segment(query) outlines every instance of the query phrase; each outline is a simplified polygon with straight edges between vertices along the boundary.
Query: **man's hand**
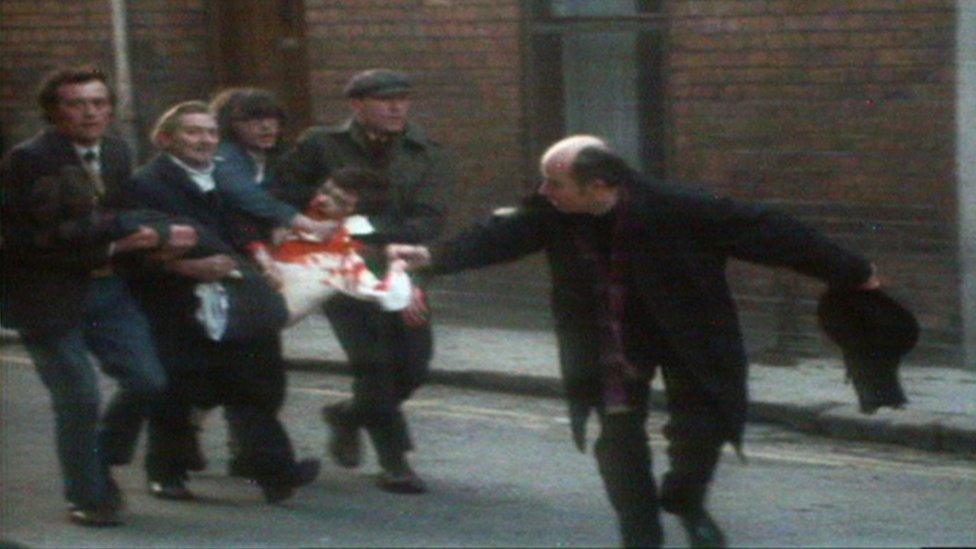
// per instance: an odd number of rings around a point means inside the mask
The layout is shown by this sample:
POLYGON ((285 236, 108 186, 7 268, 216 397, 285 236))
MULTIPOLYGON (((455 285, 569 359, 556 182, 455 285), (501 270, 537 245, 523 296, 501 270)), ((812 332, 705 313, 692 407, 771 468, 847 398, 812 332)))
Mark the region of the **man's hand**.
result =
POLYGON ((159 243, 159 234, 152 228, 145 226, 139 226, 139 228, 134 232, 113 242, 111 248, 114 253, 124 253, 139 250, 151 249, 157 247, 159 243))
POLYGON ((149 253, 148 258, 155 261, 166 262, 180 257, 198 243, 199 236, 195 228, 189 225, 178 224, 169 226, 169 239, 156 250, 149 253))
POLYGON ((169 240, 163 245, 176 249, 188 250, 197 244, 198 240, 198 236, 197 232, 192 226, 188 225, 177 224, 170 226, 170 231, 169 240))
POLYGON ((408 271, 429 265, 431 261, 431 253, 427 247, 418 245, 391 244, 386 247, 386 255, 389 261, 401 260, 406 262, 408 271))
POLYGON ((425 325, 428 321, 429 317, 429 309, 427 305, 425 293, 419 287, 413 286, 411 289, 411 299, 409 304, 401 313, 402 317, 407 325, 413 327, 417 327, 425 325))
POLYGON ((339 228, 340 224, 334 221, 317 221, 299 213, 293 220, 291 227, 296 230, 312 234, 324 241, 329 240, 339 228))
POLYGON ((238 268, 236 261, 226 254, 218 254, 198 259, 178 259, 168 262, 167 267, 172 271, 183 276, 206 282, 217 281, 229 275, 238 268))
POLYGON ((274 261, 264 246, 259 244, 250 248, 252 257, 258 265, 269 284, 276 290, 282 289, 284 285, 284 279, 283 274, 274 261))

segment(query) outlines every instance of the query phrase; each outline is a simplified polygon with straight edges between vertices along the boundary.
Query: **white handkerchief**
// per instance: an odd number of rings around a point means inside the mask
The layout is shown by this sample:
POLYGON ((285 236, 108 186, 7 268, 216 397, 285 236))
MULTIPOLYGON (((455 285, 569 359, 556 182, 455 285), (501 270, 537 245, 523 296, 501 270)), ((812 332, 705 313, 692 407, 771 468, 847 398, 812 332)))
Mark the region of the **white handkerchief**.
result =
POLYGON ((344 225, 349 234, 354 236, 371 234, 376 231, 368 219, 368 218, 362 215, 354 215, 345 218, 344 225))

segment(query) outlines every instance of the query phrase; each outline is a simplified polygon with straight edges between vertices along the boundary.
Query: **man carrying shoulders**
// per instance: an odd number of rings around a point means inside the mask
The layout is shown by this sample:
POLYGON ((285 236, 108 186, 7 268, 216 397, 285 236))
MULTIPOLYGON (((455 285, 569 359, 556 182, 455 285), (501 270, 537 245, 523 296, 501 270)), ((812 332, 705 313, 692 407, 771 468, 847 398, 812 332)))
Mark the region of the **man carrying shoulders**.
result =
MULTIPOLYGON (((148 325, 123 280, 115 274, 114 259, 126 253, 160 247, 162 234, 146 225, 120 229, 117 214, 125 205, 122 185, 132 170, 127 146, 120 140, 106 135, 112 119, 115 98, 102 71, 87 67, 54 71, 43 83, 37 100, 50 127, 12 149, 2 164, 4 236, 3 323, 18 329, 45 385, 51 392, 56 419, 57 448, 72 522, 95 526, 120 524, 121 495, 109 473, 109 466, 130 462, 139 425, 164 388, 165 376, 157 358, 148 325), (98 358, 104 371, 118 380, 120 388, 99 426, 99 390, 89 351, 98 358), (79 181, 72 174, 82 174, 79 181)), ((194 244, 196 235, 188 225, 170 228, 169 244, 184 247, 194 244)))
POLYGON ((236 229, 233 212, 219 193, 213 177, 213 162, 219 140, 216 118, 206 103, 188 100, 171 108, 156 121, 151 140, 161 153, 135 173, 130 181, 133 200, 144 207, 193 221, 207 244, 206 255, 164 261, 162 266, 147 264, 132 283, 138 297, 145 305, 170 382, 165 403, 150 420, 146 465, 150 494, 163 499, 191 499, 195 496, 185 486, 194 433, 190 421, 190 407, 226 406, 231 430, 240 447, 239 459, 245 460, 248 477, 255 481, 269 503, 292 497, 296 489, 313 481, 320 470, 318 460, 296 461, 290 439, 277 415, 284 400, 286 383, 279 333, 270 333, 228 341, 211 339, 194 317, 199 304, 197 290, 200 283, 226 282, 234 278, 261 276, 244 255, 248 241, 236 229))
MULTIPOLYGON (((354 74, 344 90, 353 116, 340 125, 309 129, 282 163, 276 195, 300 208, 304 208, 327 177, 338 169, 351 166, 379 171, 378 181, 389 182, 385 189, 362 189, 358 214, 364 216, 372 227, 371 234, 357 236, 369 246, 379 246, 392 242, 422 243, 437 237, 443 230, 451 187, 454 183, 453 172, 442 148, 424 135, 420 127, 408 121, 413 86, 405 74, 387 69, 373 69, 354 74)), ((406 313, 391 313, 341 294, 327 301, 324 308, 354 372, 353 398, 322 410, 333 436, 328 449, 340 466, 355 467, 361 463, 360 429, 365 429, 371 438, 383 471, 377 481, 381 489, 397 493, 421 493, 427 488, 410 466, 405 455, 413 446, 401 406, 426 377, 434 344, 422 292, 416 289, 414 301, 406 313)))

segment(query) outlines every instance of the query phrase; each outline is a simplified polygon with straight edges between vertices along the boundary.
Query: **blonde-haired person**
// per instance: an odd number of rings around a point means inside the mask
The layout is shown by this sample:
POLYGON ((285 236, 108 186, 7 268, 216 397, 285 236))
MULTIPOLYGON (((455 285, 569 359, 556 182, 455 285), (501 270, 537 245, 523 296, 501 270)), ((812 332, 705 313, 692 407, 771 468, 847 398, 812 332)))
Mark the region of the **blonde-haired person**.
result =
POLYGON ((278 332, 231 341, 212 341, 192 319, 197 306, 196 285, 226 280, 230 277, 248 276, 259 271, 246 256, 247 241, 236 227, 235 212, 218 192, 213 174, 215 153, 220 139, 216 115, 205 102, 191 101, 175 105, 161 116, 153 128, 152 139, 160 154, 134 173, 129 185, 133 200, 141 206, 194 221, 207 243, 210 256, 167 260, 162 268, 145 268, 134 278, 133 285, 149 316, 159 350, 159 356, 171 379, 165 406, 150 421, 146 466, 152 495, 167 499, 190 499, 194 495, 186 488, 188 447, 192 445, 194 433, 189 418, 191 407, 225 406, 230 427, 240 447, 240 457, 248 462, 248 476, 257 482, 269 503, 292 496, 296 488, 312 482, 319 472, 318 460, 296 461, 288 435, 277 416, 285 395, 285 375, 278 332))

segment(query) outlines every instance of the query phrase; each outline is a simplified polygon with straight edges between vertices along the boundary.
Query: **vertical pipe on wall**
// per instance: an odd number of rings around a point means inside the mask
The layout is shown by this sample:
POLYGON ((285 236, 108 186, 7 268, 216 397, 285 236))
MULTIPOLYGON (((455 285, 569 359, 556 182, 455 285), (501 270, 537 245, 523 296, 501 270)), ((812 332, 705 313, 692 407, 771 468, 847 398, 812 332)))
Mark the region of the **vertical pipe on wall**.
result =
POLYGON ((962 287, 960 303, 962 322, 964 367, 976 370, 976 4, 970 0, 957 0, 956 64, 956 137, 956 156, 959 214, 959 260, 962 287))
POLYGON ((128 20, 126 6, 126 0, 110 0, 112 18, 113 38, 113 50, 116 76, 115 87, 117 100, 116 111, 116 119, 123 137, 132 146, 138 158, 139 140, 137 134, 134 109, 133 90, 129 49, 128 20))

